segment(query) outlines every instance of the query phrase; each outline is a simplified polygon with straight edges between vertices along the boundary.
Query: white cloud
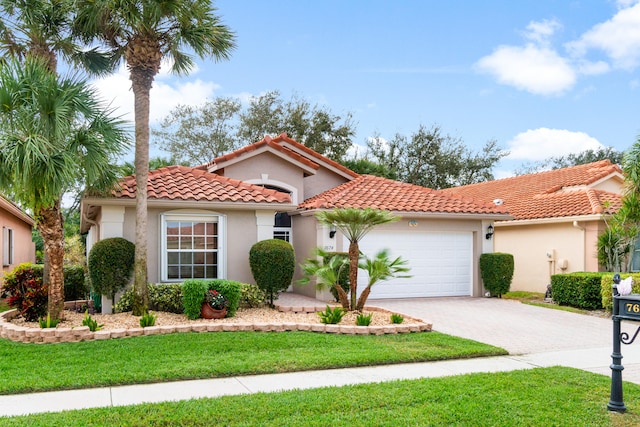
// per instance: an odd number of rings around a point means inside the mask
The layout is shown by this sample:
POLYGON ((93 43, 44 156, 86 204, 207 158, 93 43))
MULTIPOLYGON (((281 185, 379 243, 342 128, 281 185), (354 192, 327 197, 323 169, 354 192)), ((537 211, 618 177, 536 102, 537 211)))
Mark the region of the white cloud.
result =
POLYGON ((622 8, 609 20, 594 26, 577 40, 566 44, 565 46, 571 54, 577 57, 584 57, 590 49, 602 50, 613 61, 614 67, 631 70, 638 66, 640 62, 640 2, 617 2, 622 8))
POLYGON ((500 46, 491 54, 480 59, 476 65, 479 70, 494 75, 500 83, 518 88, 534 94, 547 95, 559 94, 572 87, 576 80, 576 73, 567 61, 558 55, 554 50, 544 47, 540 47, 533 44, 529 44, 524 47, 512 46, 500 46))
POLYGON ((603 148, 603 145, 596 139, 583 132, 577 132, 561 129, 538 128, 533 130, 528 130, 517 135, 508 143, 508 149, 510 153, 507 159, 514 160, 522 160, 535 161, 544 160, 551 157, 563 156, 572 153, 578 153, 589 149, 594 150, 603 148))
POLYGON ((558 30, 562 29, 562 26, 558 20, 552 19, 554 20, 531 21, 526 28, 528 31, 523 34, 525 38, 540 46, 548 46, 551 36, 558 30))
MULTIPOLYGON (((171 110, 180 104, 195 105, 201 104, 214 96, 214 91, 220 87, 212 82, 206 82, 199 79, 191 80, 179 80, 175 78, 170 78, 163 63, 163 68, 156 78, 150 93, 150 123, 157 122, 169 114, 171 110)), ((115 73, 92 82, 93 86, 97 89, 100 95, 112 108, 116 108, 115 114, 133 122, 134 118, 134 99, 128 72, 124 66, 115 73)))

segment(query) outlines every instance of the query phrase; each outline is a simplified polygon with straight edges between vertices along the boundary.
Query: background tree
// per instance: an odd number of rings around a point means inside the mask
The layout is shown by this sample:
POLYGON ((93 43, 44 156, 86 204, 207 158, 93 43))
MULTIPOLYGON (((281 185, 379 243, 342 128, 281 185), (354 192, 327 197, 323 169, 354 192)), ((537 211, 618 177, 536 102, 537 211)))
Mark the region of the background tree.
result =
POLYGON ((378 135, 368 140, 367 145, 370 152, 370 159, 377 163, 385 166, 395 173, 397 180, 434 189, 440 189, 486 181, 493 179, 492 169, 500 159, 509 153, 500 149, 495 141, 488 141, 480 153, 476 154, 470 151, 460 139, 443 134, 439 126, 434 126, 428 129, 421 124, 419 128, 410 138, 397 133, 392 140, 387 141, 378 135))
POLYGON ((285 132, 292 138, 310 148, 336 161, 344 159, 355 134, 355 127, 350 113, 343 117, 332 113, 328 108, 315 105, 295 94, 288 100, 284 100, 278 91, 271 91, 262 95, 250 98, 247 106, 243 108, 240 102, 231 98, 220 97, 199 106, 179 106, 163 119, 159 129, 152 130, 153 141, 174 158, 192 165, 205 163, 218 156, 247 144, 259 141, 266 135, 275 136, 285 132))
POLYGON ((53 319, 59 319, 64 306, 64 288, 63 269, 64 239, 61 201, 63 193, 78 180, 84 178, 88 188, 95 190, 111 187, 116 178, 111 160, 123 152, 127 142, 126 132, 121 121, 109 117, 110 112, 102 108, 101 103, 85 81, 77 78, 58 78, 49 68, 47 62, 28 58, 23 65, 13 60, 0 64, 0 162, 0 187, 33 213, 37 228, 43 240, 45 252, 49 261, 49 294, 48 309, 53 319))
MULTIPOLYGON (((149 171, 155 170, 160 168, 169 166, 178 165, 188 166, 188 163, 184 162, 178 162, 174 157, 167 158, 158 156, 149 159, 149 171)), ((127 176, 135 174, 135 166, 133 162, 125 162, 119 166, 120 170, 120 176, 127 176)))
POLYGON ((199 106, 179 105, 167 116, 160 122, 160 129, 151 129, 152 136, 159 147, 172 154, 172 158, 183 163, 192 165, 205 164, 214 158, 238 148, 240 144, 237 134, 237 123, 238 115, 241 109, 241 104, 239 100, 231 98, 218 97, 199 106))
POLYGON ((620 152, 612 147, 603 147, 596 150, 589 149, 578 153, 571 153, 564 156, 551 157, 539 162, 532 162, 526 163, 516 169, 515 174, 519 175, 535 173, 546 170, 552 170, 596 162, 608 159, 614 164, 622 165, 623 162, 624 152, 620 152))
POLYGON ((234 46, 234 36, 230 29, 221 23, 210 0, 169 0, 165 1, 143 0, 120 1, 116 0, 79 0, 75 2, 78 9, 73 31, 87 44, 101 42, 112 53, 114 62, 124 61, 129 71, 134 97, 136 193, 136 222, 133 315, 140 316, 148 309, 147 264, 147 189, 149 158, 149 126, 150 90, 163 60, 172 60, 171 73, 184 74, 193 68, 194 62, 187 50, 191 51, 201 58, 227 59, 234 46))
POLYGON ((349 258, 350 310, 356 310, 357 306, 357 287, 358 267, 360 255, 359 242, 364 236, 376 226, 397 221, 400 217, 394 216, 391 212, 367 208, 363 209, 349 208, 344 208, 317 212, 316 217, 320 223, 329 226, 335 226, 349 241, 349 258))

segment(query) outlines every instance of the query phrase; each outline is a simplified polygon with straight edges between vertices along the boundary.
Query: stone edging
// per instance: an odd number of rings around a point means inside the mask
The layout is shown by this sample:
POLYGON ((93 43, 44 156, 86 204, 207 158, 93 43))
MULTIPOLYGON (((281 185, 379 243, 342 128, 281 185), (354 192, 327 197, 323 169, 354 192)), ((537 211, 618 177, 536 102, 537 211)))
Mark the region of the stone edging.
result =
MULTIPOLYGON (((156 326, 141 328, 116 329, 91 332, 88 326, 82 326, 70 328, 30 328, 13 324, 9 321, 18 315, 16 309, 0 313, 0 337, 16 342, 31 343, 46 343, 75 342, 149 335, 192 332, 216 332, 249 331, 266 332, 307 331, 323 333, 343 334, 376 335, 431 331, 432 325, 403 315, 405 321, 409 320, 418 323, 406 323, 382 326, 365 326, 330 324, 316 324, 285 322, 278 322, 250 323, 246 322, 228 323, 218 323, 214 322, 178 325, 156 326)), ((317 312, 316 307, 277 307, 281 312, 317 312)), ((374 307, 367 307, 367 311, 387 311, 374 307)))

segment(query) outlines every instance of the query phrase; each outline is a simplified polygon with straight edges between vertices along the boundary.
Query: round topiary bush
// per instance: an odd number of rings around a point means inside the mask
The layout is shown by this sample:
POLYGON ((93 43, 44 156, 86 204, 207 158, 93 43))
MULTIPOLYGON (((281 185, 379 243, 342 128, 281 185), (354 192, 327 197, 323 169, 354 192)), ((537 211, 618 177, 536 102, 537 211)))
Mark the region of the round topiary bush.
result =
POLYGON ((135 245, 131 242, 123 238, 108 238, 100 241, 93 245, 89 254, 88 265, 89 275, 91 282, 92 289, 96 292, 108 296, 113 300, 117 292, 124 289, 129 282, 134 265, 135 245))
POLYGON ((509 291, 514 272, 514 258, 512 254, 502 253, 485 253, 480 256, 480 267, 481 275, 485 288, 490 292, 492 296, 496 296, 500 297, 509 291))
POLYGON ((290 286, 293 277, 295 266, 295 259, 294 250, 291 244, 285 241, 278 239, 271 239, 258 242, 251 247, 249 257, 251 271, 257 285, 264 291, 271 306, 273 306, 273 302, 277 297, 278 292, 285 290, 290 286))

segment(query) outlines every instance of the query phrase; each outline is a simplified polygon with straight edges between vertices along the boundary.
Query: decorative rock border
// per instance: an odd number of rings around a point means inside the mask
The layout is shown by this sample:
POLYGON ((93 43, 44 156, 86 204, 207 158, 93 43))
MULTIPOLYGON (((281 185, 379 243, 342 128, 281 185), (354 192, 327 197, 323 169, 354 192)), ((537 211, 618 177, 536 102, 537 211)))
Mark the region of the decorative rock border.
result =
MULTIPOLYGON (((398 324, 379 326, 365 326, 330 324, 316 324, 285 322, 258 322, 216 323, 215 321, 180 325, 154 326, 142 328, 103 330, 91 332, 87 326, 68 328, 29 328, 13 324, 11 320, 19 314, 15 309, 0 313, 0 337, 11 341, 27 343, 46 343, 75 342, 110 339, 150 335, 193 332, 221 332, 244 331, 271 332, 300 331, 309 331, 322 333, 343 334, 374 335, 420 332, 428 332, 432 330, 432 324, 405 316, 405 322, 398 324)), ((316 307, 278 307, 279 311, 288 312, 315 312, 320 310, 316 307)), ((375 307, 366 307, 367 311, 388 311, 375 307)))

